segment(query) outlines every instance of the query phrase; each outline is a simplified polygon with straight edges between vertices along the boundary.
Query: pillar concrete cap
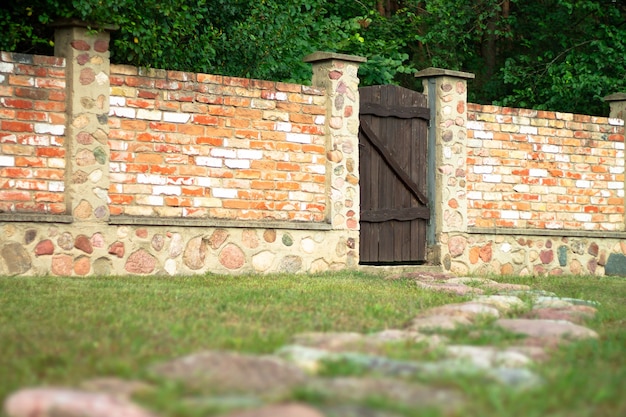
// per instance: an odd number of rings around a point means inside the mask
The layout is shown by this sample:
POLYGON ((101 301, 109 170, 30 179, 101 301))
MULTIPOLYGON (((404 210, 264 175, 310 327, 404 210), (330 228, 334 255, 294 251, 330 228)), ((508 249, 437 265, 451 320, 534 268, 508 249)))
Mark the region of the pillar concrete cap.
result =
POLYGON ((605 102, 622 101, 626 101, 626 93, 620 92, 616 93, 614 93, 604 97, 603 99, 605 102))
POLYGON ((475 74, 471 73, 458 71, 439 68, 429 67, 418 72, 414 74, 416 78, 426 78, 441 77, 445 76, 458 78, 465 79, 475 79, 475 74))
POLYGON ((315 63, 332 60, 337 60, 358 63, 362 63, 367 62, 367 58, 359 56, 330 52, 323 52, 319 51, 308 55, 302 60, 307 63, 315 63))
POLYGON ((95 29, 105 31, 116 31, 120 29, 118 25, 112 24, 99 24, 91 22, 87 22, 77 19, 71 19, 61 18, 49 24, 50 27, 57 28, 61 28, 78 27, 82 28, 95 29))

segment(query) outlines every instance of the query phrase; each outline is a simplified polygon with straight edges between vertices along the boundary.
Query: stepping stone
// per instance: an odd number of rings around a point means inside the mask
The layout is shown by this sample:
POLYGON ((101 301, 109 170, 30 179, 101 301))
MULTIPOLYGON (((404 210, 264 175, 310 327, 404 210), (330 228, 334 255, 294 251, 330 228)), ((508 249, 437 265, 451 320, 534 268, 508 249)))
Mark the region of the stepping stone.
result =
POLYGON ((489 295, 485 296, 480 296, 476 297, 471 301, 475 302, 488 305, 496 308, 501 313, 505 314, 514 311, 518 311, 526 308, 526 304, 519 298, 515 296, 507 295, 489 295))
POLYGON ((533 308, 566 308, 574 305, 568 301, 558 297, 550 297, 540 296, 535 298, 533 305, 533 308))
POLYGON ((240 392, 271 396, 286 394, 306 380, 306 375, 300 368, 280 358, 272 356, 260 356, 246 355, 232 352, 206 351, 179 358, 169 362, 153 366, 150 370, 157 376, 182 382, 188 388, 202 392, 240 392))
POLYGON ((496 308, 479 302, 465 302, 463 303, 449 304, 428 309, 421 313, 418 317, 441 316, 459 316, 464 317, 472 321, 479 317, 499 318, 500 314, 496 308))
POLYGON ((458 409, 464 404, 464 398, 458 391, 434 387, 421 384, 386 378, 368 378, 339 377, 333 378, 318 379, 307 385, 307 388, 316 391, 337 401, 361 401, 371 398, 381 398, 396 403, 400 403, 412 408, 434 408, 448 412, 458 409))
POLYGON ((585 327, 577 325, 567 321, 562 321, 534 319, 499 319, 494 324, 512 332, 525 335, 532 338, 556 338, 560 340, 575 340, 591 338, 598 338, 598 334, 594 331, 585 327))
POLYGON ((458 284, 453 283, 441 282, 426 282, 416 281, 416 283, 419 287, 424 289, 429 290, 436 292, 440 292, 453 294, 463 296, 465 295, 482 294, 483 290, 458 283, 458 284))
POLYGON ((292 338, 292 344, 307 346, 332 351, 340 351, 358 347, 363 345, 365 341, 365 337, 363 334, 352 332, 307 332, 298 334, 292 338))
POLYGON ((560 308, 533 308, 533 310, 522 315, 523 318, 553 320, 565 320, 577 324, 582 324, 585 320, 592 319, 598 311, 595 308, 583 305, 572 305, 572 306, 560 308))
POLYGON ((504 349, 500 349, 490 346, 453 345, 445 347, 445 355, 450 358, 466 360, 474 366, 481 368, 506 367, 507 368, 518 368, 531 365, 533 362, 529 357, 515 350, 504 349))
POLYGON ((383 410, 373 409, 361 405, 349 404, 344 404, 340 405, 335 405, 320 407, 327 417, 403 417, 402 415, 383 410))
POLYGON ((153 387, 145 382, 133 380, 126 380, 114 377, 103 377, 101 378, 96 378, 84 381, 80 385, 80 389, 92 392, 106 393, 120 397, 130 399, 133 395, 149 391, 153 389, 153 387))
POLYGON ((407 328, 408 330, 421 331, 451 330, 461 327, 471 325, 472 321, 467 317, 459 315, 455 316, 445 315, 433 315, 425 317, 415 317, 410 323, 407 328))
POLYGON ((370 339, 375 343, 386 344, 402 342, 411 342, 416 344, 420 344, 432 349, 447 343, 448 338, 447 337, 435 334, 425 334, 412 330, 387 329, 380 332, 371 334, 367 336, 370 339))
POLYGON ((118 396, 102 393, 95 393, 70 389, 58 388, 31 388, 18 391, 7 398, 4 405, 4 411, 8 417, 55 417, 66 416, 95 417, 156 417, 152 413, 129 401, 118 396))
POLYGON ((269 405, 254 409, 233 412, 226 415, 223 417, 324 417, 323 413, 307 405, 294 403, 292 404, 285 404, 269 405))

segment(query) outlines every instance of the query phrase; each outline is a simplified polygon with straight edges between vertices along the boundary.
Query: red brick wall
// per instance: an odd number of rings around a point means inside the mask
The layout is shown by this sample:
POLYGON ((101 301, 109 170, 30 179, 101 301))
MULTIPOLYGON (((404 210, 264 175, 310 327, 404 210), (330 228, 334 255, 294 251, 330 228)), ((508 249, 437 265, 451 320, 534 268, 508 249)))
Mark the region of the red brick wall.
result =
POLYGON ((61 214, 66 212, 66 205, 64 201, 65 149, 65 127, 66 121, 65 60, 61 58, 16 54, 2 52, 0 60, 0 212, 27 212, 61 214))
POLYGON ((307 86, 210 75, 157 70, 151 70, 141 74, 133 67, 113 65, 111 70, 110 129, 111 168, 109 197, 111 215, 128 215, 254 219, 265 218, 308 221, 322 221, 326 210, 325 97, 321 91, 307 86))
POLYGON ((622 120, 562 113, 468 104, 468 127, 467 190, 469 227, 505 227, 551 229, 623 230, 624 218, 624 128, 622 120))

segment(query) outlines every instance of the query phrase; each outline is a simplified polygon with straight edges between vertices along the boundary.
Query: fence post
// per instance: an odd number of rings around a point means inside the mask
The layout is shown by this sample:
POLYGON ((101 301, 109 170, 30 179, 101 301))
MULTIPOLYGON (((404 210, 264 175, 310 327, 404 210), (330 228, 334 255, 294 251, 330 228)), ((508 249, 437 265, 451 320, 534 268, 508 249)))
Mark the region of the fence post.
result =
POLYGON ((436 68, 428 68, 418 72, 415 76, 422 79, 431 112, 428 148, 428 184, 431 219, 428 236, 429 262, 443 265, 446 271, 454 270, 452 258, 465 251, 467 239, 464 235, 467 229, 466 171, 467 123, 467 80, 474 78, 473 74, 436 68))
MULTIPOLYGON (((325 117, 327 158, 326 189, 330 191, 326 215, 335 230, 349 230, 348 245, 352 250, 358 248, 359 213, 360 207, 359 176, 359 151, 358 142, 359 120, 359 79, 357 74, 360 63, 367 62, 364 57, 324 52, 316 52, 305 57, 304 61, 312 64, 313 70, 312 85, 324 89, 326 94, 326 113, 325 117)), ((354 264, 358 264, 358 250, 353 253, 354 264)))
POLYGON ((106 222, 109 218, 108 200, 109 176, 108 118, 110 89, 109 77, 110 73, 109 44, 111 26, 98 31, 92 30, 86 23, 77 21, 67 21, 55 24, 55 55, 66 58, 67 72, 67 126, 66 147, 68 156, 65 180, 66 186, 66 202, 75 222, 106 222))

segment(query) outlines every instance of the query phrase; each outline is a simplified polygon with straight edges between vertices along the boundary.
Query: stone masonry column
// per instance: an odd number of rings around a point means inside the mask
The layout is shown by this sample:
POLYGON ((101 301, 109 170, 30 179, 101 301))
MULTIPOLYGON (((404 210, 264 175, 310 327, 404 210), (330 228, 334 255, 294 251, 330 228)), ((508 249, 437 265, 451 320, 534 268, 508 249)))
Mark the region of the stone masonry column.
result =
POLYGON ((55 55, 66 58, 67 65, 67 89, 68 93, 67 118, 67 148, 66 195, 68 207, 76 222, 107 222, 109 217, 108 202, 109 174, 108 121, 110 86, 109 80, 110 68, 109 53, 110 27, 94 32, 84 22, 71 21, 55 24, 55 55))
POLYGON ((463 254, 467 245, 467 207, 466 192, 467 120, 467 80, 474 78, 474 74, 435 68, 427 68, 417 73, 416 77, 422 79, 431 112, 428 147, 429 199, 431 210, 431 223, 428 236, 429 262, 436 264, 441 263, 446 271, 459 272, 465 269, 460 265, 455 265, 455 259, 463 254))
POLYGON ((619 119, 626 120, 626 93, 614 93, 604 98, 604 101, 609 102, 610 108, 610 112, 609 117, 619 119))
POLYGON ((359 179, 359 151, 358 142, 359 120, 359 80, 357 74, 360 63, 366 62, 366 58, 335 53, 317 52, 304 57, 304 61, 313 64, 313 73, 312 84, 316 87, 325 89, 327 100, 326 125, 327 173, 327 189, 331 189, 326 215, 335 230, 345 230, 351 233, 347 233, 348 259, 354 259, 354 265, 358 264, 358 239, 360 200, 359 179))

